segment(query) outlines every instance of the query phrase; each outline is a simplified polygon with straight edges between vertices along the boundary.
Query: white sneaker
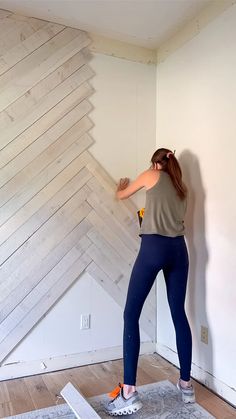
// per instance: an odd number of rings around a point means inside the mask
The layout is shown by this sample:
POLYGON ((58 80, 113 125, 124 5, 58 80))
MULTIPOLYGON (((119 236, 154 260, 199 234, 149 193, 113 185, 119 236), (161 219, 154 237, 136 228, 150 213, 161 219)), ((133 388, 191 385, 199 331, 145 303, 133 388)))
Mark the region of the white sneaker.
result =
POLYGON ((180 383, 180 377, 176 385, 179 390, 181 391, 182 395, 182 399, 184 403, 194 403, 195 401, 195 395, 193 386, 191 383, 191 386, 186 388, 182 387, 180 383))
POLYGON ((140 399, 137 391, 136 391, 127 399, 124 398, 123 393, 123 386, 120 382, 119 385, 112 392, 108 394, 108 396, 114 399, 110 401, 109 402, 105 408, 106 412, 107 413, 112 416, 117 416, 131 414, 137 412, 142 406, 143 405, 140 399))

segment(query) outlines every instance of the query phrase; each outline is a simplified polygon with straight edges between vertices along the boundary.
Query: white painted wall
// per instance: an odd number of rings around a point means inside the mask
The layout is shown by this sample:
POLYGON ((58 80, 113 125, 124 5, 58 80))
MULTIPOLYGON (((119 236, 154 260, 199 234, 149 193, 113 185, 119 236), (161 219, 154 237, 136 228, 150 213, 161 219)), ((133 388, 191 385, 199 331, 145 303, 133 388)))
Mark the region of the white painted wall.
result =
MULTIPOLYGON (((155 66, 141 64, 103 55, 95 54, 90 64, 97 74, 91 82, 96 90, 91 99, 94 109, 90 115, 95 125, 91 133, 95 140, 95 144, 90 150, 105 169, 117 182, 120 177, 127 176, 134 179, 141 170, 145 170, 149 165, 149 160, 155 148, 155 110, 156 70, 155 66)), ((122 347, 123 319, 123 310, 88 274, 84 274, 31 332, 5 360, 4 364, 20 361, 27 362, 52 358, 69 356, 70 354, 83 353, 90 351, 97 351, 101 349, 122 347), (91 330, 79 330, 81 313, 91 313, 91 330)), ((135 198, 137 205, 143 205, 144 195, 141 193, 135 198)), ((141 330, 141 342, 147 342, 152 340, 141 330)), ((60 369, 60 359, 56 366, 60 369)), ((38 370, 36 365, 34 371, 38 370)))
MULTIPOLYGON (((234 322, 235 312, 236 290, 235 274, 236 270, 235 247, 236 224, 235 220, 236 208, 235 182, 236 176, 235 156, 236 156, 235 128, 236 114, 236 87, 235 80, 236 58, 235 50, 236 28, 236 6, 234 5, 211 23, 197 36, 171 55, 157 67, 157 148, 161 145, 176 149, 184 170, 184 174, 190 190, 190 201, 187 219, 187 236, 191 259, 191 266, 187 294, 186 309, 193 334, 193 375, 225 396, 228 391, 229 400, 236 402, 236 369, 235 356, 236 338, 234 322), (200 325, 209 326, 209 345, 204 344, 200 341, 200 325)), ((174 330, 171 320, 165 292, 164 280, 161 276, 158 281, 157 298, 157 346, 161 352, 177 365, 176 358, 171 355, 176 349, 174 330)))
POLYGON ((85 273, 68 291, 65 295, 39 324, 33 329, 29 336, 20 343, 18 347, 7 359, 7 363, 17 360, 28 362, 40 359, 46 359, 51 356, 57 357, 109 347, 120 345, 122 332, 121 324, 122 320, 122 311, 118 305, 89 274, 85 273), (80 330, 80 313, 91 313, 91 328, 87 330, 80 330), (112 316, 107 314, 112 312, 112 316), (111 333, 113 329, 116 333, 111 333), (104 311, 101 308, 106 307, 104 311))
MULTIPOLYGON (((156 109, 155 111, 156 99, 156 65, 148 65, 99 54, 94 54, 94 58, 90 64, 96 73, 92 83, 96 91, 91 100, 94 106, 94 110, 90 114, 95 126, 91 132, 96 142, 90 150, 94 156, 102 165, 117 183, 120 177, 128 177, 132 180, 142 171, 149 167, 151 157, 155 149, 156 109)), ((145 191, 140 191, 131 198, 138 206, 144 204, 145 191)))

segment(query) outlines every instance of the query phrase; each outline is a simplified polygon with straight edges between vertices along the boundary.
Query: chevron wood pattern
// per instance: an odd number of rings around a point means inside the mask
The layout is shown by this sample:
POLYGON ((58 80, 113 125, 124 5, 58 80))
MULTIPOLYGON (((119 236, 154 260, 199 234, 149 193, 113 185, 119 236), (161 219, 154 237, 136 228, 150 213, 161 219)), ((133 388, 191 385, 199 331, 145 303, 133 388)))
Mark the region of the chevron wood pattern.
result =
MULTIPOLYGON (((89 65, 90 54, 89 47, 90 40, 85 32, 36 19, 18 16, 0 9, 0 127, 1 131, 0 148, 0 320, 0 363, 4 360, 14 348, 45 315, 82 273, 87 271, 120 306, 124 307, 131 269, 139 248, 138 225, 135 207, 131 201, 117 201, 114 194, 116 186, 112 179, 90 153, 89 148, 94 142, 88 131, 94 126, 88 115, 92 108, 89 98, 94 90, 90 83, 94 73, 89 65)), ((153 288, 143 310, 139 323, 152 340, 155 332, 155 297, 153 288)))

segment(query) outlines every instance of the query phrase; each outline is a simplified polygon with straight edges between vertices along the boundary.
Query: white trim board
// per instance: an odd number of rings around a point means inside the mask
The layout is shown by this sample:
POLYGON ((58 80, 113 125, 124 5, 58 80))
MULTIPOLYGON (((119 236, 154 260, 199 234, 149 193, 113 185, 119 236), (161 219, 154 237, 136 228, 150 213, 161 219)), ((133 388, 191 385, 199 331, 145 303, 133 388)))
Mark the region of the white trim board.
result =
POLYGON ((128 60, 145 64, 150 64, 155 65, 157 60, 156 53, 156 49, 151 49, 144 47, 113 39, 108 38, 91 32, 87 33, 92 41, 89 47, 92 52, 111 56, 115 56, 115 57, 128 60))
POLYGON ((78 419, 101 419, 101 418, 78 390, 69 382, 62 390, 60 393, 67 403, 78 419))
POLYGON ((212 2, 206 7, 196 16, 183 26, 181 27, 179 31, 162 44, 157 50, 157 60, 156 58, 157 65, 164 61, 169 56, 185 44, 196 36, 209 24, 228 9, 233 6, 236 2, 236 0, 225 0, 221 1, 216 1, 212 2))
MULTIPOLYGON (((19 362, 8 364, 3 364, 0 368, 0 381, 1 381, 45 373, 72 368, 84 365, 86 365, 123 358, 123 350, 122 346, 117 346, 115 347, 107 348, 86 352, 45 359, 37 360, 26 362, 19 362)), ((140 343, 140 354, 156 353, 156 344, 152 341, 140 343)))
MULTIPOLYGON (((191 370, 191 377, 197 381, 201 384, 206 386, 210 390, 225 401, 230 404, 234 407, 236 407, 236 390, 233 388, 228 386, 223 382, 218 379, 211 374, 204 370, 196 364, 192 363, 191 370)), ((160 343, 156 343, 156 353, 179 368, 180 368, 178 357, 177 353, 172 349, 160 343)))

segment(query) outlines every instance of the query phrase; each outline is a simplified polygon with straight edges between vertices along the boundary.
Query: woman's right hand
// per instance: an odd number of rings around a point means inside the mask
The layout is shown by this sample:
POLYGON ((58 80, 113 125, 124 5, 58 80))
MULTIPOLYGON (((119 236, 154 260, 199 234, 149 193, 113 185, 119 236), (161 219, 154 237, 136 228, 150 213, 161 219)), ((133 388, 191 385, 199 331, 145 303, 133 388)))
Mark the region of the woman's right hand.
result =
POLYGON ((126 189, 127 185, 128 187, 129 182, 129 178, 125 177, 127 178, 121 178, 118 185, 117 190, 118 191, 126 189))

